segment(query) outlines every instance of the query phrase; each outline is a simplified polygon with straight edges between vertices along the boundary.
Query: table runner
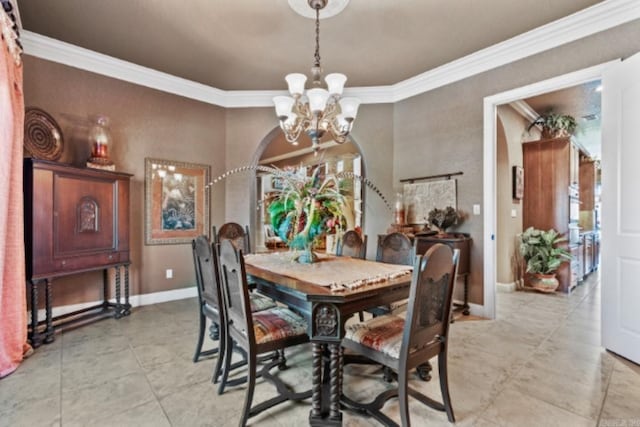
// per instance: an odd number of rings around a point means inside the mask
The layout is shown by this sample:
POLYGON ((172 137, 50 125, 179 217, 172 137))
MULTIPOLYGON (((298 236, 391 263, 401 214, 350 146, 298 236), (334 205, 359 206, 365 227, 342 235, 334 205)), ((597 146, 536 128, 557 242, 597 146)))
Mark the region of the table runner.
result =
POLYGON ((319 254, 319 261, 311 264, 300 264, 294 260, 299 256, 298 252, 288 251, 290 252, 278 252, 266 254, 245 254, 245 262, 259 268, 299 280, 330 288, 333 290, 350 289, 399 277, 410 274, 413 270, 412 266, 388 264, 347 257, 339 257, 319 254))

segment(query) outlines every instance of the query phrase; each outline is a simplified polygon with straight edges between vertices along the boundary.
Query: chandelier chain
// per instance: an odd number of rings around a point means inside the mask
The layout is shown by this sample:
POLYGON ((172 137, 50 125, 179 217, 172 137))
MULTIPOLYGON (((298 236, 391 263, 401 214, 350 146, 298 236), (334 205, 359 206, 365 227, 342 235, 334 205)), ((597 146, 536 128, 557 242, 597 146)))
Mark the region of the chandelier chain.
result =
POLYGON ((320 10, 318 7, 316 10, 316 52, 314 56, 316 60, 316 64, 315 62, 316 67, 320 67, 320 10))

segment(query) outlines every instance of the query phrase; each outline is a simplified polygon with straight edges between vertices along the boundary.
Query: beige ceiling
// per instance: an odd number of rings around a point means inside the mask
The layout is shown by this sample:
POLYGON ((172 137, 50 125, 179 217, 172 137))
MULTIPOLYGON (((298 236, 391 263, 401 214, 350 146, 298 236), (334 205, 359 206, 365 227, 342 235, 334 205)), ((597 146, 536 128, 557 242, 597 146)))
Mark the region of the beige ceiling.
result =
MULTIPOLYGON (((284 74, 297 71, 307 74, 313 60, 314 42, 314 23, 291 10, 286 0, 191 0, 187 1, 151 0, 18 0, 24 29, 137 64, 221 89, 236 90, 285 89, 284 74)), ((321 21, 321 55, 324 72, 343 72, 350 78, 346 86, 372 86, 393 84, 601 2, 596 0, 352 0, 340 15, 321 21)))
POLYGON ((540 115, 550 111, 560 114, 570 114, 577 120, 578 125, 575 139, 585 150, 588 154, 599 159, 601 155, 601 93, 598 88, 601 88, 601 82, 597 80, 581 85, 571 87, 529 98, 524 100, 534 111, 540 115))

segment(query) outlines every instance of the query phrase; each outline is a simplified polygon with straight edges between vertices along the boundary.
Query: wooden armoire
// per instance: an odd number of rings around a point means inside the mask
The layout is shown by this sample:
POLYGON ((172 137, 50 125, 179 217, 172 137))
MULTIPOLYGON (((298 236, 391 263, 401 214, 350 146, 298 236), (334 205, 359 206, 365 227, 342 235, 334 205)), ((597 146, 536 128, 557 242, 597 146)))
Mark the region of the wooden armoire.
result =
POLYGON ((24 162, 25 244, 26 254, 26 277, 28 282, 31 311, 31 324, 29 330, 29 339, 34 347, 54 340, 55 326, 71 320, 77 321, 81 317, 110 315, 116 317, 129 314, 129 248, 129 188, 130 174, 75 167, 59 163, 28 158, 24 162), (100 304, 54 318, 52 314, 52 286, 54 278, 95 270, 104 270, 103 300, 100 304), (38 322, 38 286, 44 282, 46 319, 42 322, 38 322), (109 269, 114 269, 115 285, 115 295, 109 295, 109 269), (115 296, 115 303, 109 300, 115 296), (120 289, 123 281, 124 289, 120 289))

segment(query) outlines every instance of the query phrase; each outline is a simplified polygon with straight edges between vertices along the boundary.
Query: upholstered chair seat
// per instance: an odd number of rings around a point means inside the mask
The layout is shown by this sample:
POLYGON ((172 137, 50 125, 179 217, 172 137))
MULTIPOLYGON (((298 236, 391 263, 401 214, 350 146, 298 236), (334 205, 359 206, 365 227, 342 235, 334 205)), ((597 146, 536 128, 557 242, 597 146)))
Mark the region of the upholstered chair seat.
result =
POLYGON ((306 322, 303 318, 287 308, 282 307, 278 307, 254 313, 253 314, 253 326, 256 342, 256 344, 261 344, 286 338, 306 334, 307 328, 306 322))

